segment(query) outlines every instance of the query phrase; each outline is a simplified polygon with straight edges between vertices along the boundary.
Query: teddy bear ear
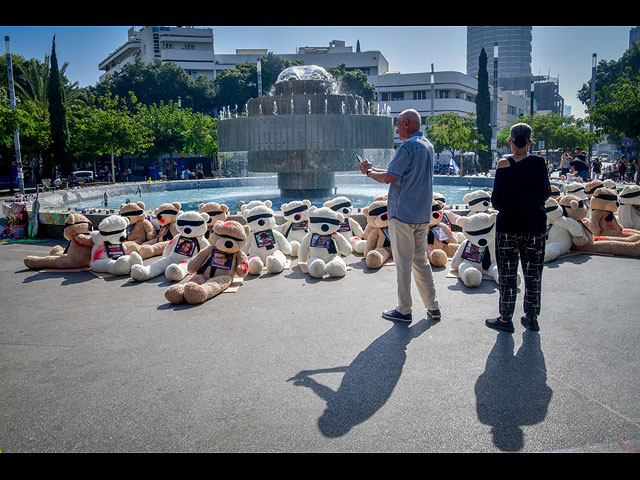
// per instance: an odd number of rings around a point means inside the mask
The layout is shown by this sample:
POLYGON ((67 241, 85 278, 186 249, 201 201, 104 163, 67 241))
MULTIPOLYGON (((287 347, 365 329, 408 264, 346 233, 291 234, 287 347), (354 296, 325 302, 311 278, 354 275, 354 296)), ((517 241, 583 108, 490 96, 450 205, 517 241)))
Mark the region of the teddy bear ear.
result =
POLYGON ((138 201, 137 204, 138 206, 144 210, 145 209, 145 205, 142 201, 138 201))
POLYGON ((201 212, 203 211, 205 205, 204 203, 200 203, 198 206, 198 211, 201 212))
POLYGON ((210 216, 205 212, 200 212, 200 216, 202 217, 205 222, 205 223, 209 221, 210 216))
POLYGON ((318 209, 316 208, 318 207, 313 206, 312 205, 309 209, 309 212, 313 212, 318 209))
POLYGON ((249 225, 244 225, 245 235, 247 238, 250 234, 251 232, 251 229, 249 225))
POLYGON ((283 210, 283 213, 286 209, 288 205, 287 203, 283 203, 280 208, 282 212, 283 210))
POLYGON ((267 200, 263 203, 268 207, 271 208, 272 204, 273 203, 269 200, 267 200))
POLYGON ((343 214, 338 212, 337 211, 337 215, 339 219, 339 220, 341 223, 344 222, 345 218, 343 214))
POLYGON ((243 204, 241 208, 242 216, 246 221, 249 211, 243 207, 245 207, 243 204))
POLYGON ((220 207, 222 211, 226 213, 227 212, 229 211, 229 207, 227 205, 223 204, 221 204, 220 207))
POLYGON ((309 200, 305 199, 304 201, 303 199, 303 204, 304 204, 308 207, 312 206, 311 205, 311 202, 309 200))
POLYGON ((122 203, 120 206, 120 210, 121 210, 127 205, 126 203, 122 203))
POLYGON ((576 210, 579 206, 579 203, 575 200, 572 199, 570 202, 570 207, 572 210, 576 210))
POLYGON ((366 207, 362 210, 364 215, 367 216, 368 216, 369 211, 369 207, 366 207))
POLYGON ((181 210, 181 203, 179 202, 173 202, 172 205, 175 206, 178 211, 181 210))

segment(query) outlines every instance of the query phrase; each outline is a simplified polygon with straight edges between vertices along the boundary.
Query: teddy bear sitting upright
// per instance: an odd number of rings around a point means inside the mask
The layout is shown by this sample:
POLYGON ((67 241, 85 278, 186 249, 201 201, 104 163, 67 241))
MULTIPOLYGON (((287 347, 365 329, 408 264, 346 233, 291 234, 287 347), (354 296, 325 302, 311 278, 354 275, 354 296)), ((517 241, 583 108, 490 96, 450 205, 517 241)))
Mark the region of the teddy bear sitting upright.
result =
POLYGON ((444 203, 434 199, 432 202, 432 211, 431 220, 428 226, 427 241, 427 257, 432 266, 439 267, 446 265, 448 258, 454 256, 459 246, 458 241, 448 224, 442 222, 444 215, 444 203))
POLYGON ((205 237, 208 240, 211 234, 212 229, 214 224, 218 221, 225 221, 227 218, 227 212, 229 211, 229 207, 224 204, 220 204, 216 202, 199 203, 198 210, 201 214, 203 212, 208 214, 209 218, 207 225, 208 228, 205 237))
POLYGON ((555 199, 549 198, 545 203, 545 208, 547 219, 547 238, 545 248, 545 252, 544 263, 549 262, 570 251, 573 244, 573 237, 580 237, 584 235, 582 227, 578 222, 571 218, 564 215, 563 209, 555 199))
POLYGON ((160 227, 154 238, 145 242, 140 244, 135 241, 128 241, 124 243, 125 253, 129 254, 134 251, 140 254, 143 259, 154 257, 162 254, 167 244, 177 233, 177 229, 175 223, 177 217, 181 209, 181 205, 178 201, 171 203, 164 203, 158 206, 154 212, 155 217, 160 227))
POLYGON ((352 250, 357 253, 363 253, 366 242, 364 239, 364 232, 360 224, 354 219, 350 217, 353 209, 352 203, 349 197, 341 196, 324 202, 323 207, 327 207, 342 214, 345 219, 338 230, 338 233, 344 236, 348 239, 352 246, 352 250))
POLYGON ((121 216, 125 217, 130 221, 126 231, 126 241, 131 241, 142 244, 152 239, 156 236, 156 231, 152 223, 146 218, 145 205, 141 200, 135 203, 125 203, 121 204, 119 212, 121 216))
POLYGON ((253 275, 260 275, 265 265, 268 274, 280 273, 286 268, 286 255, 291 255, 291 245, 281 232, 277 228, 274 212, 271 208, 272 204, 270 200, 256 204, 252 202, 250 206, 242 209, 242 216, 251 229, 251 234, 244 248, 249 257, 249 267, 248 274, 253 275))
POLYGON ((104 272, 116 275, 128 275, 132 265, 143 265, 143 260, 137 252, 133 252, 129 255, 125 254, 123 243, 126 238, 126 231, 129 224, 129 218, 118 215, 112 215, 103 219, 100 223, 98 229, 91 232, 93 244, 91 255, 90 269, 96 272, 104 272))
POLYGON ((309 210, 309 231, 301 243, 298 252, 298 257, 301 262, 306 262, 309 275, 315 278, 323 278, 325 273, 332 277, 342 277, 346 275, 347 267, 341 255, 347 256, 352 253, 352 245, 345 237, 337 233, 341 224, 346 220, 342 214, 328 207, 319 208, 312 206, 309 210))
POLYGON ((479 287, 484 274, 491 276, 497 284, 498 280, 498 272, 495 251, 495 225, 497 213, 490 214, 486 213, 478 213, 462 217, 458 221, 458 225, 462 227, 465 239, 460 245, 453 258, 451 264, 452 270, 457 270, 460 278, 467 287, 479 287))
POLYGON ((218 221, 213 226, 209 240, 209 245, 189 261, 187 265, 187 270, 194 275, 188 282, 170 286, 165 293, 165 297, 170 303, 177 304, 185 301, 190 304, 200 304, 226 290, 232 283, 235 275, 243 279, 247 274, 249 268, 246 254, 242 250, 252 231, 249 225, 243 225, 235 221, 218 221))
POLYGON ((28 256, 24 259, 24 263, 27 268, 36 270, 41 269, 73 269, 89 267, 91 260, 91 251, 93 244, 91 237, 92 224, 86 217, 80 214, 74 213, 67 216, 64 225, 63 236, 69 242, 64 250, 59 244, 52 248, 49 256, 42 257, 34 256, 28 256))
POLYGON ((620 205, 618 211, 618 219, 622 227, 626 229, 640 230, 640 186, 631 184, 627 186, 626 184, 618 196, 620 205))
POLYGON ((490 213, 492 211, 491 204, 491 194, 489 191, 481 190, 475 190, 477 191, 470 192, 464 195, 463 200, 468 205, 469 209, 469 215, 482 212, 486 213, 490 213))
POLYGON ((392 257, 392 250, 390 238, 388 230, 389 218, 387 208, 387 196, 375 198, 371 204, 363 209, 363 213, 367 221, 367 225, 365 229, 366 244, 363 252, 365 257, 365 263, 369 268, 376 269, 381 267, 388 259, 392 257))
POLYGON ((204 237, 207 230, 207 221, 210 217, 206 214, 193 211, 186 211, 179 214, 176 221, 177 234, 164 246, 163 257, 148 265, 135 265, 131 267, 131 276, 134 280, 143 281, 156 277, 163 273, 169 281, 181 281, 187 274, 187 262, 210 244, 204 237))
POLYGON ((305 199, 301 201, 297 200, 282 204, 281 207, 285 221, 283 224, 278 227, 282 233, 291 245, 291 257, 297 257, 300 244, 309 231, 308 222, 309 217, 308 213, 311 202, 305 199))
POLYGON ((589 229, 595 237, 602 236, 607 236, 622 237, 635 234, 640 234, 640 231, 629 228, 622 229, 615 216, 618 209, 618 198, 616 190, 608 189, 603 187, 595 191, 592 196, 590 203, 591 212, 586 223, 589 229))

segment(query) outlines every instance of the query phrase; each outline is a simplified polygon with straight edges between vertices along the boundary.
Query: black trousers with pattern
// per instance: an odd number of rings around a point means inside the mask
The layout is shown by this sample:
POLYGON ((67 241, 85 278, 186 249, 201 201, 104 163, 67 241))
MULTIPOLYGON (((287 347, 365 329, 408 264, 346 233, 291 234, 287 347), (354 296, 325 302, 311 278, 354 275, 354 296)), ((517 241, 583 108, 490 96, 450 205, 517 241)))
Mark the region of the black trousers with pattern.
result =
POLYGON ((517 277, 518 267, 521 262, 524 281, 524 312, 528 316, 536 319, 540 312, 542 271, 543 269, 547 234, 508 233, 496 232, 496 261, 498 269, 499 285, 499 314, 506 319, 511 319, 514 312, 517 293, 517 277))

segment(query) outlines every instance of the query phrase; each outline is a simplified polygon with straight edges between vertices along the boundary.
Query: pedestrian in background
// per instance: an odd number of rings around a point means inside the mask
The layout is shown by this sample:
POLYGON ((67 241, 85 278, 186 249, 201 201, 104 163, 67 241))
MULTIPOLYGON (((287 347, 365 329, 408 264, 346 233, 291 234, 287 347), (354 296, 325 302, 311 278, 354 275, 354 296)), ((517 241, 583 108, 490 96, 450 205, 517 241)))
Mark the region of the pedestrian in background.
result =
POLYGON ((521 319, 521 323, 526 329, 539 331, 538 317, 540 312, 542 274, 546 242, 546 220, 545 203, 551 194, 550 184, 544 158, 536 155, 529 155, 528 148, 533 143, 531 127, 523 122, 511 127, 508 141, 513 153, 498 161, 491 200, 492 206, 498 210, 496 225, 496 258, 499 281, 499 317, 486 320, 486 325, 490 328, 511 333, 514 329, 512 318, 514 313, 517 290, 518 265, 521 263, 524 276, 524 315, 521 319))
POLYGON ((397 149, 389 165, 386 170, 376 168, 366 159, 359 164, 362 172, 378 183, 389 184, 388 200, 389 230, 392 253, 396 267, 398 304, 395 309, 382 312, 384 319, 412 322, 412 308, 411 285, 412 271, 421 298, 427 309, 427 319, 440 320, 441 314, 430 265, 427 258, 427 229, 431 219, 432 207, 434 152, 433 146, 420 130, 421 118, 416 110, 410 109, 402 112, 397 118, 396 129, 402 143, 397 149))

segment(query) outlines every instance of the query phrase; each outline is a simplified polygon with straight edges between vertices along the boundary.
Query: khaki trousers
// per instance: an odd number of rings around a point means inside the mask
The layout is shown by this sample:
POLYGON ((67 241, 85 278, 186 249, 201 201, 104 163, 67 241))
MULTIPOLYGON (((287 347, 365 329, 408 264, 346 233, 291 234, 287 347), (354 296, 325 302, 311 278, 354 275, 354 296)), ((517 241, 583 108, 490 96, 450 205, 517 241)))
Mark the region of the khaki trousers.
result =
POLYGON ((404 223, 392 217, 389 221, 389 230, 391 245, 397 276, 397 287, 398 303, 396 310, 403 315, 411 313, 412 304, 411 287, 411 277, 413 273, 419 294, 426 308, 430 310, 435 310, 439 309, 431 267, 427 258, 427 224, 410 224, 404 223))

